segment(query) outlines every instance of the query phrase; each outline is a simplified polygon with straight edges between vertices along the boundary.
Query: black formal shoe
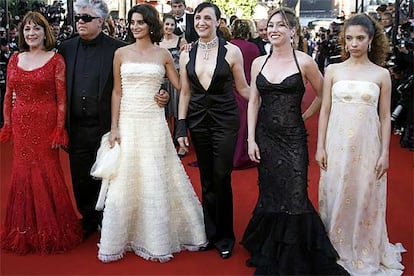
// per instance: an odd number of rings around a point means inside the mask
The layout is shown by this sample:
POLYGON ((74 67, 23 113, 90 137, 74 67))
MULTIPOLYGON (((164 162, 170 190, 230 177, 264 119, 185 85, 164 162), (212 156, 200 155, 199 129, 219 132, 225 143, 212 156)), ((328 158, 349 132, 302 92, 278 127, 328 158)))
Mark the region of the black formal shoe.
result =
POLYGON ((230 258, 232 254, 232 250, 219 250, 220 256, 222 259, 226 259, 230 258))

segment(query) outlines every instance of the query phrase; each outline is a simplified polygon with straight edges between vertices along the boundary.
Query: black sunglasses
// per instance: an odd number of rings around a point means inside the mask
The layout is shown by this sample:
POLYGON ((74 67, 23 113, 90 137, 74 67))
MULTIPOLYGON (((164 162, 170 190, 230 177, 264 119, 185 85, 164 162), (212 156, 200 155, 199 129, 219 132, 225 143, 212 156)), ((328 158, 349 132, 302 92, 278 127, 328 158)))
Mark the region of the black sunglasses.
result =
POLYGON ((75 21, 78 22, 81 18, 83 22, 88 23, 92 21, 94 19, 100 18, 99 17, 88 15, 90 14, 77 14, 79 15, 75 15, 75 21))

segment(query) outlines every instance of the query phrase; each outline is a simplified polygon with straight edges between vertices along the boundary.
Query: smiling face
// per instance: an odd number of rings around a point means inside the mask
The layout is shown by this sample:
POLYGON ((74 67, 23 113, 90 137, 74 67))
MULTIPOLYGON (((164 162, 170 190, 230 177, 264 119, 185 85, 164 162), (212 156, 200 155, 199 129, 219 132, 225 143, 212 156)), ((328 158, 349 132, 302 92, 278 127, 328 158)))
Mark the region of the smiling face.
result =
POLYGON ((359 25, 351 25, 346 28, 345 33, 345 45, 351 56, 355 57, 359 57, 363 55, 367 55, 368 47, 372 40, 369 36, 365 28, 359 25))
POLYGON ((294 29, 289 27, 283 17, 281 13, 276 13, 276 14, 272 16, 268 22, 267 27, 267 33, 268 39, 271 43, 272 44, 277 46, 279 45, 290 44, 291 37, 295 36, 294 35, 294 29))
POLYGON ((43 27, 37 24, 32 21, 28 21, 24 26, 23 30, 23 34, 25 41, 30 48, 36 48, 40 47, 42 48, 44 47, 45 35, 45 31, 43 27))
POLYGON ((129 27, 132 34, 135 39, 141 39, 147 36, 149 36, 149 28, 148 24, 144 21, 143 15, 139 13, 133 13, 130 20, 129 27))
POLYGON ((104 21, 102 18, 98 17, 96 13, 94 12, 92 8, 88 7, 89 8, 82 8, 78 10, 78 15, 82 16, 83 15, 88 15, 92 17, 96 17, 98 18, 93 18, 90 22, 86 22, 82 19, 77 20, 76 25, 79 35, 82 39, 88 40, 92 40, 98 36, 102 29, 102 25, 104 21))
POLYGON ((195 14, 194 20, 194 24, 196 31, 200 38, 204 39, 209 40, 213 39, 216 35, 216 32, 219 25, 219 21, 216 16, 215 11, 214 9, 210 7, 206 7, 200 11, 195 14))
POLYGON ((163 24, 163 30, 165 34, 169 35, 173 33, 175 29, 175 20, 172 18, 169 18, 165 19, 165 20, 163 24))

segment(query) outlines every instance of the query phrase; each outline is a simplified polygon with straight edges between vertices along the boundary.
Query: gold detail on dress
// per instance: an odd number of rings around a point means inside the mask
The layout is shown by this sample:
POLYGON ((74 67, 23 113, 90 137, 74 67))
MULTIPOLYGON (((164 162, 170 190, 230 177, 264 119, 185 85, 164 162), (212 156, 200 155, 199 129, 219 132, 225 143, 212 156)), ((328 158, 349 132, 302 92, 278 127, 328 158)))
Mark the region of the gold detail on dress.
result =
POLYGON ((352 138, 354 135, 354 130, 353 129, 349 129, 347 132, 347 136, 350 138, 352 138))
POLYGON ((357 263, 357 268, 360 269, 363 267, 363 262, 360 260, 358 260, 357 263))
POLYGON ((352 96, 351 95, 347 95, 342 98, 347 101, 351 101, 352 100, 352 96))
POLYGON ((363 248, 362 251, 363 256, 364 255, 368 255, 369 250, 367 248, 363 248))
POLYGON ((336 231, 339 235, 342 231, 342 228, 338 227, 336 231))
POLYGON ((371 100, 371 95, 367 94, 364 94, 360 97, 366 102, 370 102, 371 100))
POLYGON ((363 221, 363 224, 366 229, 367 229, 371 228, 372 224, 371 220, 367 220, 363 221))

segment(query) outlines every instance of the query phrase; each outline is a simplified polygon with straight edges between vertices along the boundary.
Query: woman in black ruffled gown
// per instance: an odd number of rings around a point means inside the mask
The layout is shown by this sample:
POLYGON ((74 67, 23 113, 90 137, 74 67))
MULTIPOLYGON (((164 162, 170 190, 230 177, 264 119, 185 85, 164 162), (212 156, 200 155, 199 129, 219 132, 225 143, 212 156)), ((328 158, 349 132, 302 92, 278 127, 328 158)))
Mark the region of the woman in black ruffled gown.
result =
POLYGON ((251 258, 247 261, 247 265, 255 266, 257 275, 347 275, 346 271, 336 263, 338 256, 327 236, 323 224, 308 198, 307 189, 307 175, 308 159, 307 136, 304 121, 319 109, 321 101, 322 77, 315 63, 310 56, 294 50, 291 44, 297 24, 297 20, 293 11, 285 8, 274 11, 268 22, 268 37, 274 49, 270 55, 257 58, 252 64, 252 86, 248 109, 248 145, 250 158, 258 163, 259 177, 259 198, 252 217, 243 236, 242 243, 251 254, 251 258), (301 103, 305 90, 304 81, 309 81, 317 94, 310 107, 302 114, 301 103))

